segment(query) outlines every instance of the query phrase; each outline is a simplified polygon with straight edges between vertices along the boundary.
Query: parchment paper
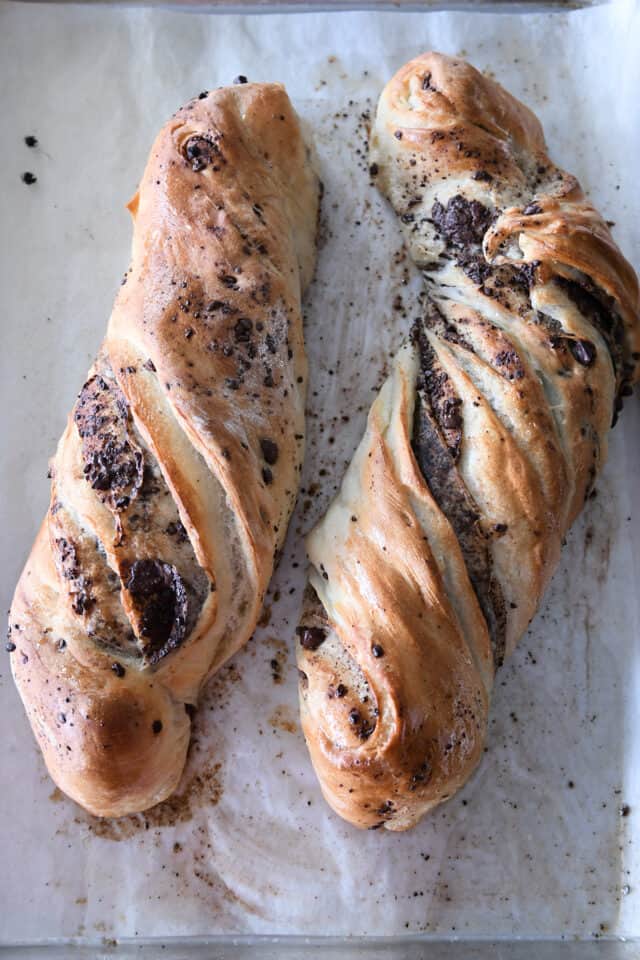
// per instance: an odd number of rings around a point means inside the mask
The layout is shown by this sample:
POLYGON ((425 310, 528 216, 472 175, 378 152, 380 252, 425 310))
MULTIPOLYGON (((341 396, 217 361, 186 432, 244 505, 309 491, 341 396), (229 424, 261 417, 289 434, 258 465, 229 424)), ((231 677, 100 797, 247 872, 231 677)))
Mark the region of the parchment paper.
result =
POLYGON ((2 598, 5 609, 48 500, 47 463, 103 332, 128 255, 131 228, 123 205, 133 192, 157 128, 187 97, 244 73, 254 80, 282 79, 315 138, 326 193, 317 279, 308 299, 306 326, 311 372, 307 458, 300 497, 284 556, 273 582, 262 628, 211 685, 198 716, 190 761, 177 799, 145 815, 111 823, 95 821, 52 788, 10 678, 7 660, 0 666, 1 843, 0 938, 159 936, 232 932, 526 936, 640 934, 640 877, 638 873, 640 670, 638 652, 639 408, 632 399, 611 439, 610 460, 597 492, 571 534, 546 601, 517 652, 498 677, 486 756, 479 771, 461 793, 406 835, 357 831, 339 820, 322 801, 299 730, 292 639, 305 578, 301 535, 324 510, 355 447, 388 358, 408 328, 420 283, 404 257, 398 227, 369 182, 365 155, 366 123, 382 85, 403 62, 428 47, 467 56, 535 108, 543 121, 554 158, 577 174, 608 218, 626 254, 639 264, 638 113, 640 16, 637 5, 619 4, 577 12, 528 15, 364 13, 222 16, 144 9, 6 4, 0 10, 0 75, 3 89, 1 391, 2 442, 2 598), (19 177, 27 169, 39 178, 29 187, 19 177), (40 141, 32 150, 22 140, 31 133, 40 141))

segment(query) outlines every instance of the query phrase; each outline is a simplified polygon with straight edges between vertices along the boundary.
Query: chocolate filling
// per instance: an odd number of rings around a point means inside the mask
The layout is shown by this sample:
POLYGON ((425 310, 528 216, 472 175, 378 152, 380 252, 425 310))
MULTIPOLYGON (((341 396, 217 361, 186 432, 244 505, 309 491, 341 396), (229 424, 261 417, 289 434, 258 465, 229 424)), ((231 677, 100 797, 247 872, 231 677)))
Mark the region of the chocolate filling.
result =
POLYGON ((475 200, 470 201, 458 194, 448 201, 446 207, 437 201, 432 205, 431 218, 439 233, 447 242, 459 247, 468 247, 474 244, 481 245, 484 235, 496 216, 487 207, 475 200))
POLYGON ((57 565, 64 579, 68 581, 68 587, 74 612, 79 615, 87 613, 95 605, 95 599, 91 594, 92 580, 81 573, 76 546, 64 537, 55 538, 55 544, 57 565))
POLYGON ((100 375, 96 375, 87 381, 80 392, 74 411, 74 420, 82 442, 83 470, 86 480, 112 512, 120 512, 128 507, 139 491, 143 477, 143 455, 141 449, 129 433, 129 413, 126 401, 116 382, 100 375))
POLYGON ((417 385, 412 442, 412 448, 423 476, 436 502, 449 521, 459 542, 463 557, 490 634, 495 665, 500 667, 504 658, 506 626, 506 609, 500 585, 492 573, 492 561, 488 542, 479 524, 479 511, 467 489, 456 464, 459 456, 462 434, 461 400, 457 396, 450 380, 429 343, 421 324, 416 324, 412 333, 420 353, 420 372, 417 385))
POLYGON ((621 320, 616 313, 613 300, 595 289, 588 289, 581 283, 557 275, 555 281, 579 311, 598 331, 605 341, 610 352, 615 374, 617 378, 623 365, 624 335, 624 328, 621 320))
POLYGON ((161 560, 145 559, 135 561, 131 566, 125 587, 133 600, 142 650, 150 663, 156 663, 185 640, 188 608, 187 593, 183 582, 175 567, 161 560))

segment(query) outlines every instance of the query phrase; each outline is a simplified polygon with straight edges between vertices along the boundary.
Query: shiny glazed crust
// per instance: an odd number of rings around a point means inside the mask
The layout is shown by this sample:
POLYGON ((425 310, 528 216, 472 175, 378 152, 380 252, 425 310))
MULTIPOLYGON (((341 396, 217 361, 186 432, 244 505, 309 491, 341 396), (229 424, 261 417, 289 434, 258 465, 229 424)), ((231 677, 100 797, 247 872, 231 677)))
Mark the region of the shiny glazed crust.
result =
POLYGON ((103 345, 75 406, 51 466, 52 501, 18 585, 11 610, 9 646, 14 677, 52 778, 63 791, 94 814, 112 817, 143 810, 167 797, 179 782, 190 737, 190 709, 207 679, 246 641, 254 629, 295 500, 303 454, 306 371, 299 297, 313 271, 319 185, 285 88, 275 84, 248 84, 219 89, 189 102, 164 126, 154 145, 138 192, 129 206, 135 223, 131 265, 117 298, 103 345))
POLYGON ((527 628, 557 563, 562 539, 590 493, 606 455, 608 431, 636 377, 640 352, 639 299, 637 277, 614 243, 607 225, 585 198, 576 179, 550 163, 539 123, 529 110, 465 62, 429 52, 404 66, 382 92, 370 144, 371 175, 398 215, 411 256, 424 273, 426 293, 421 312, 370 412, 366 431, 334 502, 307 540, 312 569, 297 642, 303 728, 324 796, 340 815, 357 826, 404 830, 459 789, 481 758, 494 672, 527 628))

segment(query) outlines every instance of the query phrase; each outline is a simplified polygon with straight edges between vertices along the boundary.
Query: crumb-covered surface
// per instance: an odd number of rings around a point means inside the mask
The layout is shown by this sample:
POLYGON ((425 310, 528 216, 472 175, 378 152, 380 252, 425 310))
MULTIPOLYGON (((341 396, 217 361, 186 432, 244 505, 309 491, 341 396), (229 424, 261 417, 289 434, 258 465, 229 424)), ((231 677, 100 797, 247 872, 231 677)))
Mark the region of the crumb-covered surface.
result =
POLYGON ((11 109, 5 129, 6 158, 0 190, 4 290, 1 439, 4 610, 48 498, 47 461, 102 335, 119 280, 128 263, 129 225, 124 208, 159 125, 189 96, 244 74, 252 80, 282 80, 314 137, 325 188, 318 272, 305 306, 310 374, 306 461, 296 513, 255 637, 213 680, 198 711, 188 765, 177 794, 157 809, 118 821, 96 821, 64 798, 47 777, 5 662, 0 667, 2 850, 13 870, 2 872, 0 939, 228 933, 281 933, 601 936, 640 933, 639 790, 638 570, 638 401, 632 398, 611 437, 609 464, 572 532, 543 607, 497 681, 487 752, 479 771, 455 798, 406 835, 355 831, 330 812, 319 792, 299 729, 293 640, 306 575, 301 537, 326 508, 362 431, 368 406, 418 308, 419 280, 404 253, 397 224, 370 181, 366 144, 369 121, 382 85, 399 65, 429 46, 462 55, 500 80, 540 115, 554 160, 575 173, 608 219, 624 252, 637 266, 639 205, 634 178, 640 131, 631 124, 640 72, 630 43, 640 25, 624 7, 540 16, 350 14, 219 18, 159 11, 7 4, 0 12, 0 61, 11 109), (27 168, 37 181, 20 182, 27 168))

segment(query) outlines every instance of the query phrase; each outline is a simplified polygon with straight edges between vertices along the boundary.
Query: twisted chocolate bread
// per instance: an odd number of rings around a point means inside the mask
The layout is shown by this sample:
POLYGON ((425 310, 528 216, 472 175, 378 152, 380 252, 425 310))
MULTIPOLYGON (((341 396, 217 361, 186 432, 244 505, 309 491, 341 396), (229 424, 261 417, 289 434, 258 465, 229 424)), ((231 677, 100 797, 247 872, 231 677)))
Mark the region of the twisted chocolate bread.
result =
POLYGON ((550 163, 539 123, 529 110, 464 62, 431 53, 403 67, 382 92, 371 142, 371 171, 399 217, 411 256, 424 273, 429 297, 370 412, 367 429, 334 502, 307 541, 312 568, 298 644, 303 728, 326 799, 341 816, 358 826, 404 830, 463 785, 481 756, 494 672, 526 629, 557 563, 562 539, 588 496, 606 454, 607 432, 636 376, 640 350, 639 295, 635 274, 618 250, 604 221, 586 200, 576 180, 550 163))
POLYGON ((52 464, 51 505, 19 583, 11 609, 9 646, 14 676, 51 775, 61 789, 96 815, 115 816, 144 809, 169 796, 179 781, 190 737, 190 709, 207 679, 247 640, 254 628, 295 499, 303 454, 306 377, 300 298, 313 270, 319 187, 284 87, 273 84, 246 84, 217 90, 191 101, 164 126, 155 143, 138 192, 129 206, 134 220, 132 262, 114 307, 105 341, 74 408, 52 464))

